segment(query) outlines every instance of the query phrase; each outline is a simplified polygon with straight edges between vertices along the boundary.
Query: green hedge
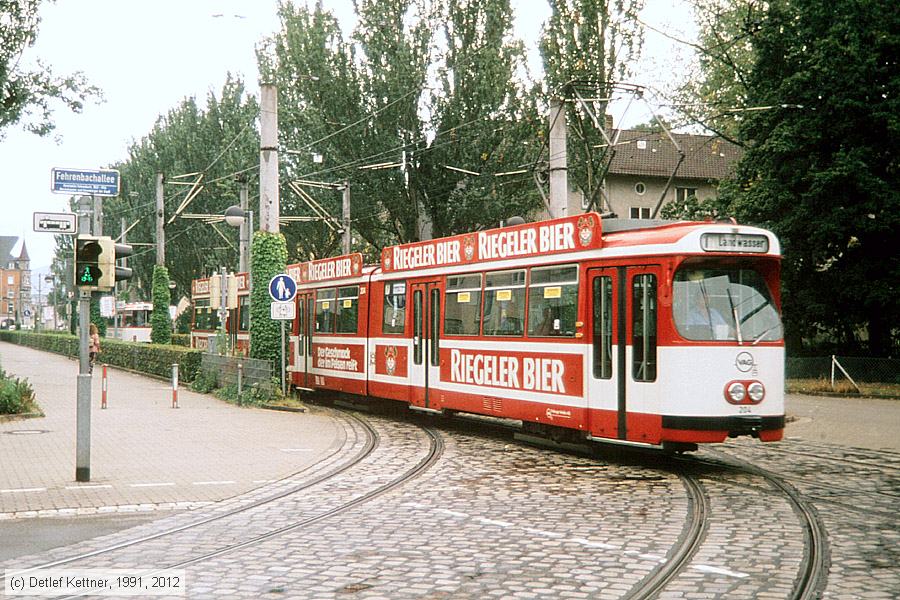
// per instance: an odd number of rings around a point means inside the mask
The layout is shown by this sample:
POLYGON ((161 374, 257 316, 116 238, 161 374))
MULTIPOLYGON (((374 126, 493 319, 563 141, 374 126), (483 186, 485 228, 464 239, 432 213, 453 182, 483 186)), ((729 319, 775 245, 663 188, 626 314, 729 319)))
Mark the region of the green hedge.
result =
MULTIPOLYGON (((164 377, 171 377, 171 365, 175 363, 179 364, 179 380, 187 383, 193 381, 200 369, 202 351, 176 346, 129 342, 104 338, 101 342, 101 352, 98 362, 164 377)), ((0 340, 78 358, 79 351, 79 340, 76 335, 36 333, 25 331, 0 331, 0 340)))
POLYGON ((173 345, 184 347, 190 347, 191 343, 191 336, 188 332, 188 334, 172 334, 170 342, 173 345))

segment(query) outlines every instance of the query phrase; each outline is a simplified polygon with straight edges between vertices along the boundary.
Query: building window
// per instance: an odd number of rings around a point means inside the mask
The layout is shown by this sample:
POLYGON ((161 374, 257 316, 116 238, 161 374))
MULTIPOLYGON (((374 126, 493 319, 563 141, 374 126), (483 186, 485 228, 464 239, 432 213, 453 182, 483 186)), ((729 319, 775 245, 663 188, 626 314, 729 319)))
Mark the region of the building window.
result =
POLYGON ((635 219, 651 219, 650 207, 636 207, 632 206, 630 209, 630 218, 635 219))
POLYGON ((696 197, 696 188, 676 187, 676 202, 682 203, 692 197, 696 197))
POLYGON ((640 195, 644 195, 645 191, 646 193, 646 188, 645 184, 641 182, 637 182, 634 187, 634 190, 636 194, 640 195))
POLYGON ((12 275, 8 275, 7 280, 7 284, 9 285, 13 285, 14 281, 13 281, 14 279, 12 275))

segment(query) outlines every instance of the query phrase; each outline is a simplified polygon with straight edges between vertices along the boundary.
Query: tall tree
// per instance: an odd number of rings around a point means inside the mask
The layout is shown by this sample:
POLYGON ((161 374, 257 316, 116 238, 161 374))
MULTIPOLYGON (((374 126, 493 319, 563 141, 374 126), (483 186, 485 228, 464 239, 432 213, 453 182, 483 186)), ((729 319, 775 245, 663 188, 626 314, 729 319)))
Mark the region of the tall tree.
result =
POLYGON ((229 76, 219 96, 211 92, 202 108, 194 98, 187 98, 159 119, 150 133, 129 148, 129 158, 114 167, 121 171, 122 191, 120 197, 104 201, 104 233, 118 237, 122 218, 126 227, 133 227, 126 236, 129 241, 148 245, 135 247, 134 255, 128 261, 135 274, 129 285, 134 290, 133 299, 147 299, 151 296, 153 269, 156 255, 155 234, 156 173, 164 173, 166 265, 169 275, 177 284, 177 293, 189 296, 191 280, 224 266, 236 270, 238 261, 238 231, 226 225, 179 217, 171 219, 181 207, 181 214, 199 214, 222 215, 227 207, 239 203, 239 185, 234 174, 244 171, 255 177, 260 145, 257 130, 258 103, 255 98, 247 95, 242 80, 229 76), (187 205, 181 206, 193 190, 200 190, 187 205), (198 186, 185 185, 199 180, 198 186))
POLYGON ((30 70, 23 66, 23 56, 36 40, 40 21, 39 11, 41 0, 0 0, 0 140, 8 127, 21 123, 24 129, 38 135, 47 135, 56 128, 52 120, 54 100, 60 102, 75 113, 81 112, 85 101, 101 99, 100 89, 89 84, 80 71, 64 77, 55 76, 49 68, 39 60, 35 61, 35 68, 30 70))
POLYGON ((900 226, 900 77, 896 59, 900 54, 900 12, 890 0, 818 2, 811 0, 771 4, 754 37, 755 62, 747 80, 747 103, 771 109, 748 113, 739 130, 748 147, 734 184, 722 188, 726 208, 745 220, 769 226, 782 238, 784 256, 784 310, 790 347, 799 350, 800 340, 823 332, 838 338, 851 351, 863 327, 867 331, 869 352, 886 356, 897 341, 900 306, 896 283, 900 280, 900 254, 896 250, 895 234, 900 226))
POLYGON ((609 98, 626 85, 631 63, 639 56, 643 38, 637 15, 643 7, 643 0, 548 0, 553 13, 545 27, 541 47, 546 77, 547 95, 567 99, 568 143, 568 169, 570 185, 580 188, 583 194, 596 206, 610 154, 601 130, 606 127, 605 116, 609 98))
POLYGON ((760 0, 692 0, 694 14, 699 30, 696 42, 681 41, 695 49, 696 61, 687 72, 675 92, 678 111, 687 122, 699 124, 734 143, 742 144, 738 128, 751 107, 748 103, 748 81, 757 58, 754 48, 754 37, 759 33, 761 21, 769 7, 783 2, 779 0, 764 2, 760 0))
MULTIPOLYGON (((287 180, 304 179, 350 183, 354 233, 376 249, 393 242, 419 239, 423 222, 431 224, 434 235, 445 235, 465 229, 489 226, 523 207, 534 208, 537 196, 529 179, 497 177, 530 160, 523 142, 535 139, 533 103, 514 77, 523 57, 522 45, 512 39, 509 0, 398 0, 382 1, 360 0, 355 3, 359 23, 350 40, 345 39, 335 18, 321 7, 298 7, 288 2, 281 4, 282 28, 261 55, 262 71, 278 84, 282 109, 279 116, 281 144, 289 149, 283 165, 287 180)), ((321 256, 336 249, 338 237, 319 224, 299 224, 284 228, 291 260, 321 256)), ((340 194, 305 187, 332 215, 340 215, 340 194)), ((283 206, 310 214, 292 189, 282 189, 283 206)))

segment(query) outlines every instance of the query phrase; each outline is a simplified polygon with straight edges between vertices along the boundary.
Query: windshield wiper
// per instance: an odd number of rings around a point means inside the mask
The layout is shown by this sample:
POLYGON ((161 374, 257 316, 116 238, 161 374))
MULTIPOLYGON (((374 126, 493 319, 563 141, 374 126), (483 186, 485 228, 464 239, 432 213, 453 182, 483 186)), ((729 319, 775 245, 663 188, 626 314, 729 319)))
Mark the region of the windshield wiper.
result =
POLYGON ((726 292, 729 302, 733 318, 735 324, 735 328, 737 339, 739 345, 743 345, 741 326, 739 318, 738 319, 737 309, 733 301, 732 295, 730 289, 731 288, 726 288, 726 292))
POLYGON ((765 330, 758 336, 754 340, 751 344, 751 346, 755 346, 770 332, 776 329, 782 325, 779 323, 772 326, 765 330))

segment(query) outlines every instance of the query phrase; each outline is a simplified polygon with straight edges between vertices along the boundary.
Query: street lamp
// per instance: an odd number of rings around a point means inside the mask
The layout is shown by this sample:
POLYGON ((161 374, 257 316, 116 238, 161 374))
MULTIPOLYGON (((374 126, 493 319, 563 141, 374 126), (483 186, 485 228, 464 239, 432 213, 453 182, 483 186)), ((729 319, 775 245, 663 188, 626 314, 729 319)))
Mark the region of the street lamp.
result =
POLYGON ((245 210, 238 206, 234 205, 225 210, 224 216, 225 222, 232 227, 240 227, 240 245, 239 272, 247 272, 249 269, 249 237, 253 230, 253 210, 245 210), (247 226, 249 219, 249 227, 247 226))

